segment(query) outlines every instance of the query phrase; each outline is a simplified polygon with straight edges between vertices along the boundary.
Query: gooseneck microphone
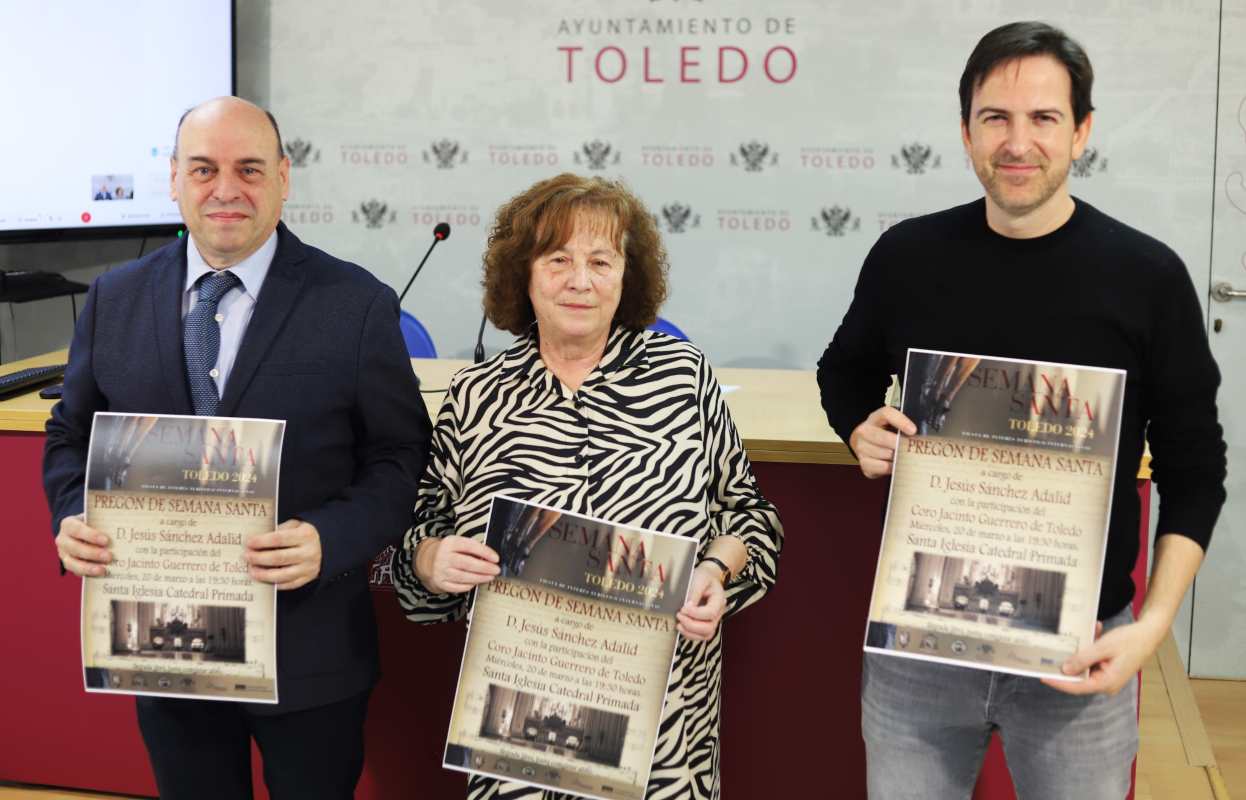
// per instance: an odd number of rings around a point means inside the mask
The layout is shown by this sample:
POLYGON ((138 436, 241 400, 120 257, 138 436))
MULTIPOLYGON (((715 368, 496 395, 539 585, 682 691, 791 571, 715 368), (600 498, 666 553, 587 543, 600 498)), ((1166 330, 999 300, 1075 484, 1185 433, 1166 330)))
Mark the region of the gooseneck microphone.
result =
POLYGON ((434 240, 419 263, 412 276, 399 296, 399 303, 401 303, 407 293, 437 244, 442 241, 449 238, 451 232, 451 228, 449 224, 445 222, 440 222, 434 228, 433 232, 434 240))
POLYGON ((487 314, 482 314, 482 317, 475 346, 473 360, 475 364, 480 364, 484 362, 485 358, 485 353, 483 343, 483 334, 487 318, 487 314))

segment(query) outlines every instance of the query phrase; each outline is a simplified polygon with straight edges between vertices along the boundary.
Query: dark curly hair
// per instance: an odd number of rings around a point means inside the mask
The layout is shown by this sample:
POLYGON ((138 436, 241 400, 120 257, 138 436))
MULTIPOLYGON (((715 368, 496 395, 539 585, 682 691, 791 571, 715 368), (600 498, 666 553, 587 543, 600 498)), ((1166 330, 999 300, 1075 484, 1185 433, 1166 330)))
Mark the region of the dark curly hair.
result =
POLYGON ((1023 58, 1046 55, 1056 59, 1067 69, 1071 83, 1071 104, 1075 124, 1080 125, 1093 110, 1091 95, 1094 77, 1093 69, 1087 54, 1080 44, 1055 27, 1037 21, 1024 21, 1003 25, 987 33, 978 43, 968 59, 959 84, 959 94, 962 122, 969 123, 973 94, 997 67, 1023 58))
POLYGON ((531 264, 536 258, 559 247, 571 238, 579 211, 603 213, 610 224, 610 238, 625 260, 621 298, 612 323, 637 331, 653 323, 667 295, 668 257, 653 215, 622 182, 564 174, 538 182, 503 205, 496 214, 483 258, 484 311, 495 327, 520 335, 536 320, 529 294, 531 264))

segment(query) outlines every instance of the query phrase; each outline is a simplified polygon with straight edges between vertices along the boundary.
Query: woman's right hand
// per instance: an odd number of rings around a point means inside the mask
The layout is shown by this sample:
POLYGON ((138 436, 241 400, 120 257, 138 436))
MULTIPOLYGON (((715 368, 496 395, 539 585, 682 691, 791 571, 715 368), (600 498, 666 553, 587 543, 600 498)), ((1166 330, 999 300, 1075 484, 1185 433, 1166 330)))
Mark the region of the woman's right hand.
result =
POLYGON ((459 594, 490 581, 500 573, 498 553, 491 548, 471 538, 454 535, 423 540, 418 546, 415 559, 416 575, 426 588, 437 594, 459 594))

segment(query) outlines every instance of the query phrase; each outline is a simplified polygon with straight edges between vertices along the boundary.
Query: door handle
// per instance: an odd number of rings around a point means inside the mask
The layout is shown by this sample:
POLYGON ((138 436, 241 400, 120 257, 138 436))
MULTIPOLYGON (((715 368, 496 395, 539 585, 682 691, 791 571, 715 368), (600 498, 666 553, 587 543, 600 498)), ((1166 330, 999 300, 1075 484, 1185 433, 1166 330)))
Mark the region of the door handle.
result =
POLYGON ((1237 298, 1246 298, 1246 291, 1234 289, 1231 284, 1224 282, 1220 282, 1213 285, 1211 293, 1214 300, 1221 302, 1228 302, 1237 298))

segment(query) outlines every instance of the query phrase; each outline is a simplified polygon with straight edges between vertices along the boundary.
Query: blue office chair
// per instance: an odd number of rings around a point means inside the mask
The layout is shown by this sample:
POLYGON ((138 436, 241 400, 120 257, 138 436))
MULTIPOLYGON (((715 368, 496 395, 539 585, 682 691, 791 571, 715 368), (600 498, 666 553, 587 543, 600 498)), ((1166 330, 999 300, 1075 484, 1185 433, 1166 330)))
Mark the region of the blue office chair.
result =
POLYGON ((679 328, 668 320, 658 317, 654 323, 647 328, 650 330, 661 332, 684 341, 689 341, 689 337, 679 328))
POLYGON ((415 358, 437 358, 437 354, 433 340, 424 326, 411 314, 403 310, 400 316, 400 329, 410 357, 415 358))

